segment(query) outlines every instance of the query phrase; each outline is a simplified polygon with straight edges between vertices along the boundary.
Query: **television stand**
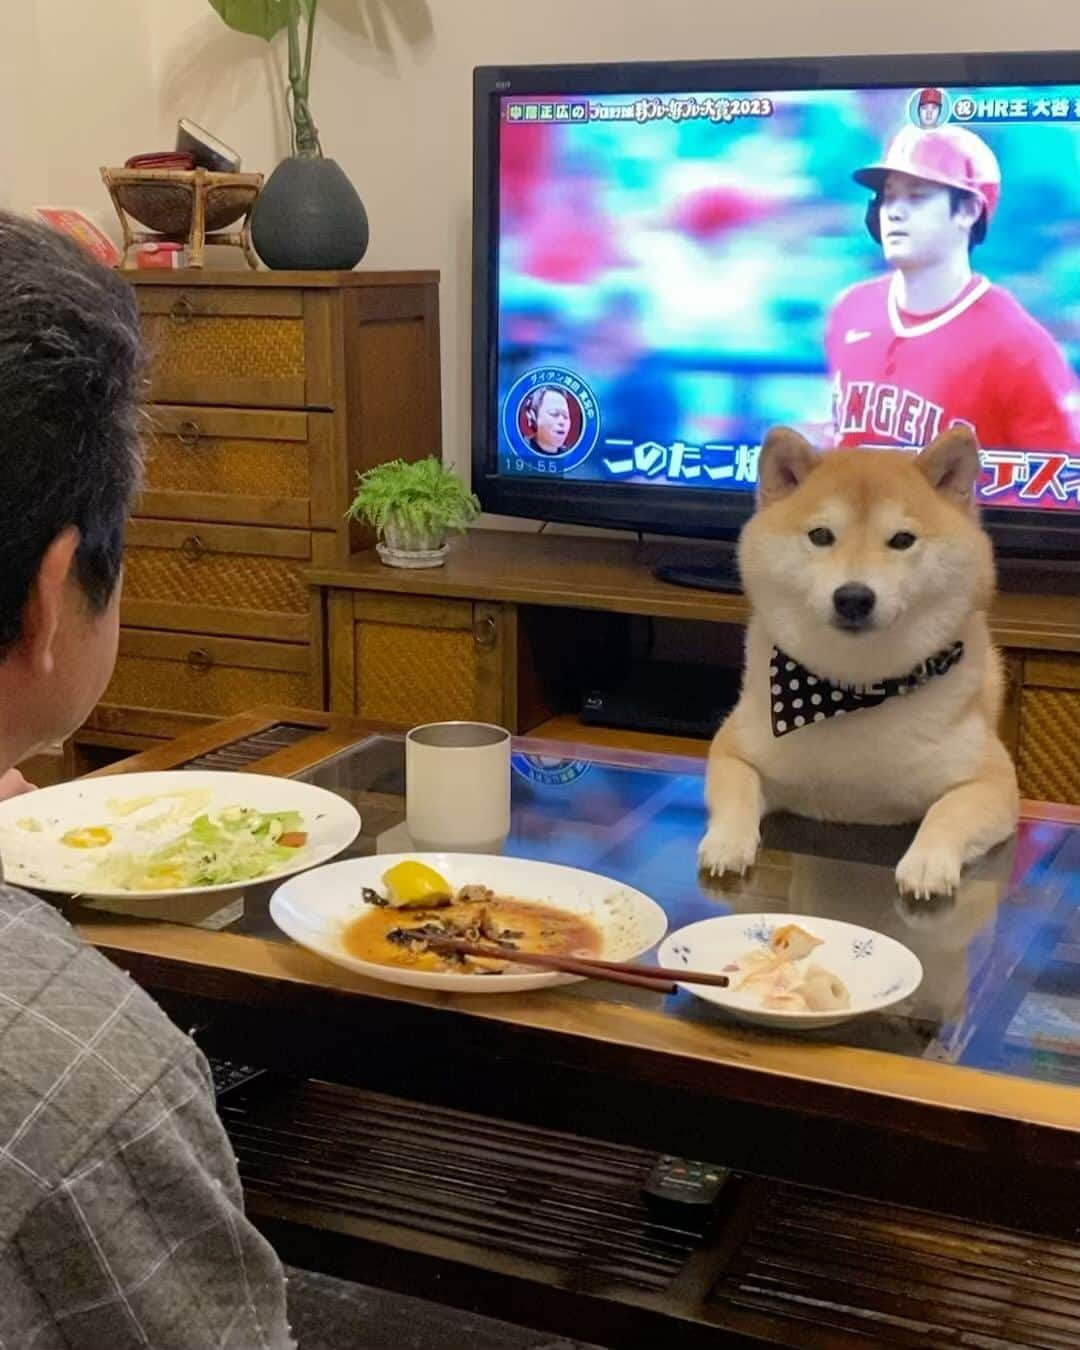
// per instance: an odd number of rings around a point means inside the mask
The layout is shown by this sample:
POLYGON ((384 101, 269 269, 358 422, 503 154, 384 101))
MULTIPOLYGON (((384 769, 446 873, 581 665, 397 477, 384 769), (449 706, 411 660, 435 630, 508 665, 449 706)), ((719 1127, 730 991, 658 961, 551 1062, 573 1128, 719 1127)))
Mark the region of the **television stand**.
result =
MULTIPOLYGON (((723 544, 695 548, 691 543, 476 529, 453 544, 444 566, 418 572, 384 566, 373 550, 306 573, 314 589, 313 647, 320 661, 311 676, 316 698, 335 712, 403 726, 449 719, 484 720, 526 734, 557 720, 564 737, 596 742, 634 734, 583 724, 583 700, 592 691, 623 690, 638 667, 653 667, 646 687, 670 718, 691 711, 680 681, 662 663, 697 664, 715 671, 717 691, 739 677, 749 607, 744 595, 733 590, 709 590, 657 579, 676 566, 699 569, 692 577, 734 575, 733 556, 723 544)), ((999 568, 999 592, 989 612, 993 639, 1004 651, 1006 705, 1000 731, 1016 757, 1023 796, 1080 803, 1080 758, 1072 751, 1080 736, 1080 592, 1075 574, 1065 574, 1058 564, 1014 566, 1006 559, 999 568)), ((274 689, 296 680, 276 653, 290 644, 269 643, 281 668, 274 689)), ((253 643, 235 643, 239 663, 253 643)))
POLYGON ((662 561, 653 566, 653 574, 658 580, 682 587, 733 594, 742 592, 735 551, 719 554, 706 562, 699 557, 692 559, 662 561))

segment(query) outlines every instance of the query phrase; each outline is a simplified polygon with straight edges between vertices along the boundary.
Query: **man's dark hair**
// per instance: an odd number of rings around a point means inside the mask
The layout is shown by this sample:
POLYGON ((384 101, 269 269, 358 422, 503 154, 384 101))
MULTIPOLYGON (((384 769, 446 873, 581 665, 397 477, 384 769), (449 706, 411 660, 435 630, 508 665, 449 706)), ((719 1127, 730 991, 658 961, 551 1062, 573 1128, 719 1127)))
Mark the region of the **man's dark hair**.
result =
MULTIPOLYGON (((956 215, 963 206, 983 207, 977 194, 965 189, 950 186, 949 190, 951 215, 956 215)), ((979 213, 972 227, 969 238, 969 252, 985 240, 987 232, 986 212, 984 207, 979 213)))
POLYGON ((142 472, 138 425, 142 377, 140 337, 133 289, 115 272, 95 261, 80 245, 46 226, 0 212, 0 615, 0 658, 20 636, 23 612, 46 550, 64 529, 74 526, 81 533, 73 570, 91 608, 103 612, 114 593, 120 571, 125 521, 142 472))

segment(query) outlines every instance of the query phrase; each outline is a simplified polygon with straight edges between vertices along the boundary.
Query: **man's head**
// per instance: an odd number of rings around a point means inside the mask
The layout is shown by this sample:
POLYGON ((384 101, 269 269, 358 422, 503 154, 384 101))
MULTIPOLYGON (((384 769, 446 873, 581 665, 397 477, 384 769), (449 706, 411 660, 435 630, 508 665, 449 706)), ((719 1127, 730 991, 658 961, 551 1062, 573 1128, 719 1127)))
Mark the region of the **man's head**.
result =
POLYGON ((115 659, 124 525, 140 475, 138 423, 142 359, 133 290, 115 273, 92 260, 77 244, 44 226, 0 213, 0 467, 4 476, 0 502, 0 757, 9 763, 39 745, 67 735, 79 725, 102 693, 115 659))
POLYGON ((917 267, 942 261, 958 250, 966 252, 984 240, 1001 194, 1001 172, 996 158, 986 142, 966 128, 948 125, 931 130, 907 126, 892 139, 881 162, 855 171, 855 181, 875 192, 866 214, 866 225, 873 238, 882 245, 887 260, 900 267, 917 267))
POLYGON ((943 95, 941 89, 927 88, 920 92, 918 107, 919 125, 924 128, 932 128, 937 126, 941 119, 943 108, 943 95))
POLYGON ((555 386, 543 386, 530 393, 525 404, 525 414, 532 438, 542 452, 552 454, 561 452, 565 447, 571 428, 571 418, 568 400, 564 392, 555 386))

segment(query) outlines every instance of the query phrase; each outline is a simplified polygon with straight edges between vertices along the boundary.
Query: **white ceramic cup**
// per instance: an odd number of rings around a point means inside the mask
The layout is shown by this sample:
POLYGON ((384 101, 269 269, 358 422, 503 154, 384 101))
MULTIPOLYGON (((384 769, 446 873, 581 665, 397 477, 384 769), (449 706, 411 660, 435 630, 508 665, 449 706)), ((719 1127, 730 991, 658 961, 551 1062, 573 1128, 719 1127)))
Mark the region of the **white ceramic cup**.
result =
POLYGON ((511 733, 492 724, 463 721, 424 724, 411 730, 406 736, 406 823, 414 847, 421 851, 499 853, 510 831, 511 733))

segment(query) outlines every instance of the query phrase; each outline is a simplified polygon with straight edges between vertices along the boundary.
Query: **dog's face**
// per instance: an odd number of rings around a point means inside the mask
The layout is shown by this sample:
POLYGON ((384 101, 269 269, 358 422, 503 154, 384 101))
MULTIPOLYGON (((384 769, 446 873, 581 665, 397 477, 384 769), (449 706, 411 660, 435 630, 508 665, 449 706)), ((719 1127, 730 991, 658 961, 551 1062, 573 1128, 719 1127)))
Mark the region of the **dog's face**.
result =
POLYGON ((826 678, 858 682, 900 675, 954 640, 972 609, 987 604, 993 583, 992 548, 978 522, 971 496, 979 468, 977 445, 968 431, 954 428, 917 456, 900 451, 840 450, 820 455, 796 432, 780 427, 769 434, 761 454, 758 510, 743 531, 739 551, 740 570, 749 598, 777 645, 826 678))

